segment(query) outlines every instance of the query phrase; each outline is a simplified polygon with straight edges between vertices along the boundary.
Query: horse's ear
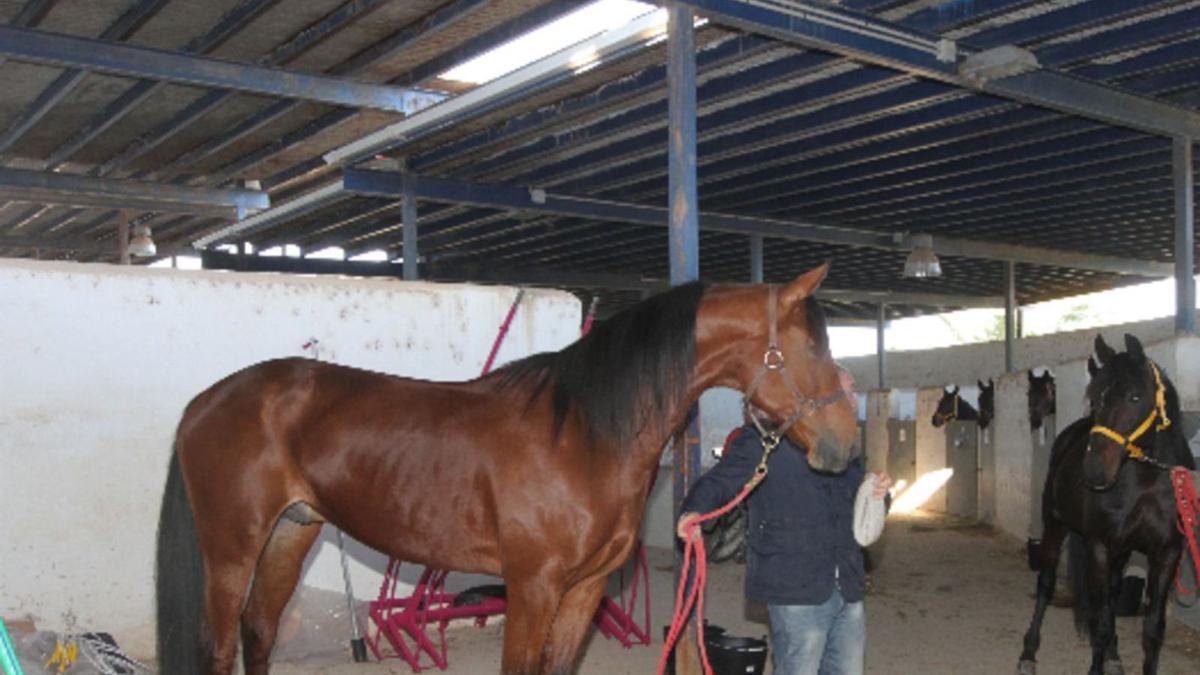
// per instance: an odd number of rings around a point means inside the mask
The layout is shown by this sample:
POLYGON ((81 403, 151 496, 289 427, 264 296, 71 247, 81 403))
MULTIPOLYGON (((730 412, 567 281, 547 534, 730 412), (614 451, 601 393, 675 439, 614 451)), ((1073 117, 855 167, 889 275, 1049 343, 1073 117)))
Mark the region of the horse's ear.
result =
POLYGON ((1032 383, 1037 379, 1034 374, 1032 369, 1031 369, 1027 371, 1027 378, 1030 383, 1032 383))
POLYGON ((1087 359, 1087 368, 1089 375, 1093 378, 1098 374, 1100 369, 1093 357, 1089 355, 1087 359))
POLYGON ((958 385, 954 385, 953 391, 951 393, 956 396, 959 392, 959 387, 958 385))
POLYGON ((794 306, 799 302, 812 295, 814 291, 818 288, 828 273, 830 262, 826 262, 800 275, 781 290, 781 299, 783 306, 789 308, 794 306))
POLYGON ((1101 366, 1106 366, 1115 355, 1114 351, 1103 339, 1102 335, 1098 334, 1094 343, 1095 351, 1099 362, 1101 366))
POLYGON ((1140 362, 1145 359, 1145 355, 1143 347, 1139 339, 1132 334, 1126 333, 1124 337, 1125 339, 1126 351, 1133 358, 1135 362, 1140 362))

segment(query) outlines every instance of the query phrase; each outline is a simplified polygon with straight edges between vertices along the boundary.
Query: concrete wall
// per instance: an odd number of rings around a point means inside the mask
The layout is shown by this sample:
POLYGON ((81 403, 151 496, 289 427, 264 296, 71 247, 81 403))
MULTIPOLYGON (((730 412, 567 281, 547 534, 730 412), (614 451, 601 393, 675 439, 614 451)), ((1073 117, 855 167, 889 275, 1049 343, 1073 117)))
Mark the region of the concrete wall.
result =
MULTIPOLYGON (((919 478, 931 472, 945 468, 947 464, 945 427, 936 428, 930 422, 944 393, 942 386, 920 388, 917 393, 916 418, 916 477, 919 478)), ((932 494, 922 508, 939 512, 946 512, 946 492, 944 486, 932 494)))
MULTIPOLYGON (((387 372, 440 380, 461 380, 477 376, 516 291, 510 288, 317 277, 161 270, 96 265, 3 261, 0 268, 0 466, 0 616, 32 615, 41 627, 109 630, 136 653, 148 653, 152 608, 154 538, 160 499, 174 431, 183 407, 194 395, 232 371, 268 358, 302 355, 301 345, 314 336, 320 341, 322 359, 387 372)), ((501 363, 535 352, 560 348, 577 338, 581 314, 578 300, 566 292, 528 291, 497 360, 501 363)), ((327 537, 311 559, 304 583, 329 590, 342 590, 336 551, 327 537)), ((353 578, 357 595, 365 599, 377 593, 382 556, 354 545, 353 578)))
POLYGON ((1001 376, 996 381, 996 416, 993 422, 994 433, 996 488, 996 525, 1001 529, 1023 540, 1027 536, 1031 515, 1030 507, 1032 496, 1032 447, 1029 423, 1027 399, 1028 380, 1025 371, 1001 376))
POLYGON ((888 437, 887 420, 898 415, 896 402, 890 389, 876 389, 867 393, 866 444, 867 468, 871 471, 882 471, 886 470, 888 459, 888 437))
MULTIPOLYGON (((912 388, 953 383, 973 383, 976 379, 986 380, 1004 373, 1004 347, 1002 342, 990 342, 942 349, 906 351, 901 354, 892 353, 887 360, 887 386, 894 388, 912 388)), ((1020 339, 1015 344, 1014 362, 1017 369, 1051 366, 1066 361, 1085 358, 1090 352, 1098 329, 1114 348, 1121 348, 1126 331, 1135 334, 1147 345, 1174 337, 1173 317, 1155 320, 1020 339)), ((877 363, 874 354, 838 360, 861 382, 876 382, 877 363)), ((1194 393, 1200 399, 1200 389, 1194 393)))

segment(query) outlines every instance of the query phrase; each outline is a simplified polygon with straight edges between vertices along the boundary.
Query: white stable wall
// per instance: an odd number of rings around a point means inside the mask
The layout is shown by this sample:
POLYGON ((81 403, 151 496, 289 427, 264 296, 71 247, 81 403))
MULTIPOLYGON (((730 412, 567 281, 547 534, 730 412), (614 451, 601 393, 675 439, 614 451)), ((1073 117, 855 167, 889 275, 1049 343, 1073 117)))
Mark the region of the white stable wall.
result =
MULTIPOLYGON (((0 263, 0 517, 0 617, 33 616, 41 628, 106 630, 136 654, 150 654, 155 527, 174 430, 184 406, 194 395, 231 372, 269 358, 304 355, 301 346, 312 337, 319 339, 321 359, 379 371, 438 380, 464 380, 478 375, 516 292, 513 288, 286 275, 204 272, 7 260, 0 263)), ((581 315, 579 300, 566 292, 530 290, 525 297, 497 360, 500 364, 531 353, 561 348, 578 337, 581 315)), ((339 564, 329 537, 312 558, 303 583, 332 591, 343 589, 339 564)), ((352 577, 358 597, 371 598, 377 593, 382 556, 355 545, 352 577)))
MULTIPOLYGON (((893 388, 912 388, 959 383, 965 384, 996 377, 1004 373, 1004 342, 989 342, 947 348, 889 353, 886 363, 886 386, 893 388)), ((1169 318, 1025 338, 1016 341, 1014 345, 1014 367, 1019 370, 1049 366, 1053 370, 1056 363, 1084 358, 1091 353, 1093 341, 1099 331, 1115 349, 1123 349, 1123 335, 1128 332, 1136 335, 1147 345, 1174 337, 1174 318, 1169 318)), ((839 363, 848 369, 859 382, 876 382, 878 366, 875 355, 839 359, 839 363)))
MULTIPOLYGON (((944 394, 944 390, 940 385, 935 387, 926 387, 918 389, 916 399, 915 437, 916 441, 916 459, 915 474, 917 478, 947 467, 946 437, 946 427, 933 427, 931 420, 938 407, 938 403, 944 394)), ((944 485, 931 495, 923 505, 925 509, 938 512, 945 512, 947 507, 946 491, 944 485)))

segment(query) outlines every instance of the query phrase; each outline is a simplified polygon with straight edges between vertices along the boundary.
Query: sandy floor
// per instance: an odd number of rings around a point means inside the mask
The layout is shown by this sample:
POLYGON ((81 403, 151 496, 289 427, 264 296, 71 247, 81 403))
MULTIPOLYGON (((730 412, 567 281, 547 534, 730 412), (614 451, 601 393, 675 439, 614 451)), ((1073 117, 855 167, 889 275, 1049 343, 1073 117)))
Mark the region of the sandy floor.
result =
MULTIPOLYGON (((1013 673, 1032 606, 1034 575, 1025 568, 1022 544, 985 528, 943 517, 924 515, 892 516, 884 539, 876 548, 875 590, 868 599, 868 672, 880 675, 936 674, 959 675, 1013 673)), ((742 566, 728 564, 712 568, 708 597, 708 618, 736 635, 761 636, 767 633, 763 608, 747 606, 741 595, 742 566)), ((1039 672, 1048 675, 1084 673, 1091 652, 1075 633, 1068 609, 1050 608, 1046 619, 1039 672)), ((472 675, 499 672, 501 625, 450 629, 449 674, 472 675)), ((614 641, 592 634, 579 671, 580 675, 654 674, 661 643, 626 650, 614 641)), ((357 665, 345 663, 347 656, 333 653, 324 658, 281 664, 272 671, 281 675, 368 675, 412 672, 398 661, 357 665)), ((1194 675, 1200 672, 1200 634, 1171 619, 1160 668, 1161 675, 1194 675)), ((653 550, 651 557, 653 600, 653 633, 659 634, 670 612, 670 553, 653 550)), ((1140 671, 1140 618, 1118 619, 1123 656, 1131 673, 1140 671)))

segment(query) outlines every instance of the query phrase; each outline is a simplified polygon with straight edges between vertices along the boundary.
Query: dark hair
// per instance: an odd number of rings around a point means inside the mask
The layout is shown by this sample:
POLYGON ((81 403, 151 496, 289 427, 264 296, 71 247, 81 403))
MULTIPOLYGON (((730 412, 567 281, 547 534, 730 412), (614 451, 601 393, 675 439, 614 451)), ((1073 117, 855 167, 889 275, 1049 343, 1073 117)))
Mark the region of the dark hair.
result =
POLYGON ((499 387, 532 381, 530 404, 548 387, 552 393, 555 437, 560 434, 568 416, 575 412, 591 444, 608 443, 622 449, 653 420, 661 418, 684 397, 695 359, 695 324, 698 308, 706 286, 698 281, 679 286, 643 301, 594 326, 587 335, 560 351, 533 355, 496 371, 499 387))

